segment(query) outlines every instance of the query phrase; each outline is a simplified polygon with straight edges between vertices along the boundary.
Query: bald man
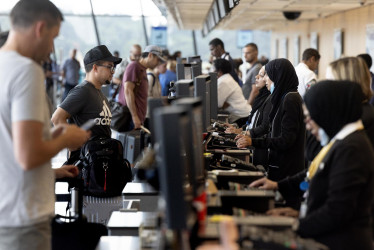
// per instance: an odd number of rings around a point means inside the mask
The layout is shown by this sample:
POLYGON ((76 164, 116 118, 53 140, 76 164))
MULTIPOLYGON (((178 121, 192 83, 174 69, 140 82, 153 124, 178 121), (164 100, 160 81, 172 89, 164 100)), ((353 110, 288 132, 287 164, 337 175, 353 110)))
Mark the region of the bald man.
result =
POLYGON ((123 76, 127 66, 130 62, 135 61, 139 61, 141 54, 141 46, 138 44, 134 44, 131 48, 129 58, 124 58, 120 64, 118 64, 115 70, 115 72, 113 76, 113 83, 117 84, 121 84, 122 82, 123 76))

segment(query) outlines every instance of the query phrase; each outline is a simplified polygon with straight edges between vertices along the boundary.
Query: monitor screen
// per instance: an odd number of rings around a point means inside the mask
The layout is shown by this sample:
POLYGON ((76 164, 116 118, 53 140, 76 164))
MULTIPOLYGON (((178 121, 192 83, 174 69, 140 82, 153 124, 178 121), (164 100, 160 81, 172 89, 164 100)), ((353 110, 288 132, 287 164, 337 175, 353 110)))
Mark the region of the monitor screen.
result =
POLYGON ((184 67, 184 79, 193 79, 192 76, 192 69, 190 64, 185 64, 184 67))
POLYGON ((217 73, 211 72, 210 73, 209 72, 211 84, 210 82, 210 119, 217 119, 218 115, 218 96, 217 77, 217 73))
POLYGON ((152 98, 148 98, 147 103, 148 101, 148 105, 149 123, 149 128, 151 132, 151 140, 152 146, 154 143, 154 139, 155 141, 154 134, 155 129, 154 118, 154 110, 160 107, 167 106, 169 105, 167 97, 156 98, 150 97, 152 98))
POLYGON ((211 100, 210 93, 211 93, 210 88, 210 76, 208 75, 200 75, 200 76, 194 78, 194 95, 195 97, 199 97, 203 99, 203 129, 205 132, 207 128, 210 124, 210 108, 210 98, 211 100))
POLYGON ((193 79, 193 73, 191 68, 192 66, 192 64, 188 63, 177 63, 176 67, 177 79, 178 81, 184 79, 193 79))
POLYGON ((192 153, 193 161, 191 166, 192 166, 189 170, 189 174, 190 182, 192 186, 194 194, 194 197, 197 197, 203 192, 205 184, 205 176, 203 158, 202 136, 203 130, 202 115, 203 111, 202 100, 201 98, 183 98, 173 101, 172 105, 187 107, 191 128, 188 130, 191 131, 190 135, 192 142, 190 145, 190 150, 192 153))
POLYGON ((192 153, 189 146, 192 144, 189 118, 187 109, 183 107, 171 106, 159 108, 155 110, 155 132, 156 142, 155 146, 156 152, 156 159, 159 172, 159 179, 161 191, 161 195, 165 201, 166 211, 166 221, 169 229, 188 229, 191 225, 188 224, 191 211, 193 194, 190 185, 190 180, 188 176, 189 168, 193 163, 192 153))
POLYGON ((176 97, 193 97, 193 80, 191 79, 182 79, 184 80, 180 80, 175 83, 176 89, 176 97))
POLYGON ((188 57, 188 63, 199 63, 200 62, 201 64, 201 57, 199 56, 190 56, 192 57, 188 57))

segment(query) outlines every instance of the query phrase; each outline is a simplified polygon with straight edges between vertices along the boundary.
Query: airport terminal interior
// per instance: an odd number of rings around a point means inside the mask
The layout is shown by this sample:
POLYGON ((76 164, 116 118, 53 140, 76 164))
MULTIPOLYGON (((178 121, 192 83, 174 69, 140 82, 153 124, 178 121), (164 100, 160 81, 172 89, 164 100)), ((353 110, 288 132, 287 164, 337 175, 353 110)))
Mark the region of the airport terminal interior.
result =
POLYGON ((100 250, 139 249, 207 250, 360 249, 374 249, 374 65, 374 0, 74 0, 7 0, 0 3, 0 77, 3 86, 0 90, 0 135, 4 139, 0 148, 0 197, 0 250, 5 249, 74 249, 100 250))

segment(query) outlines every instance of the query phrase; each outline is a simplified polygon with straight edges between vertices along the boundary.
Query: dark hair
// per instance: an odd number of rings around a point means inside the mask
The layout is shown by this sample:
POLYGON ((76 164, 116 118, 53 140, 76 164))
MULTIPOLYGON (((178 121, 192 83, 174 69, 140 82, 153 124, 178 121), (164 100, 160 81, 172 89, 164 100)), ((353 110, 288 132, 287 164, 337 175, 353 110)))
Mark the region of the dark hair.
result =
POLYGON ((211 45, 215 47, 219 45, 223 48, 221 49, 224 49, 224 44, 221 39, 217 38, 215 38, 209 42, 209 45, 211 45))
POLYGON ((0 47, 2 47, 5 43, 8 37, 9 33, 9 31, 3 31, 5 32, 1 32, 0 35, 0 47))
POLYGON ((214 63, 214 66, 217 72, 219 71, 223 73, 224 74, 230 73, 232 69, 231 64, 228 60, 223 59, 219 58, 220 59, 216 59, 213 63, 214 63))
POLYGON ((254 43, 249 43, 244 46, 245 47, 251 47, 255 49, 255 51, 258 51, 258 48, 256 44, 254 43))
POLYGON ((99 64, 103 64, 104 61, 98 60, 100 61, 96 61, 88 64, 86 65, 85 66, 85 72, 88 73, 92 71, 93 67, 94 64, 98 65, 99 64))
POLYGON ((119 57, 119 51, 115 50, 113 53, 113 55, 117 54, 119 57))
POLYGON ((141 54, 141 58, 147 58, 149 53, 150 52, 142 52, 141 54))
POLYGON ((365 62, 369 69, 369 71, 372 65, 372 59, 370 55, 368 54, 360 54, 356 57, 361 57, 365 62))
POLYGON ((303 53, 302 58, 303 61, 307 61, 308 60, 314 56, 316 60, 319 60, 321 56, 320 56, 319 52, 315 49, 311 48, 306 49, 303 53))
POLYGON ((162 55, 163 55, 168 58, 170 57, 170 53, 168 49, 163 49, 162 51, 162 55))
POLYGON ((11 23, 13 28, 25 28, 30 27, 33 23, 37 21, 42 20, 46 21, 48 28, 58 24, 59 21, 63 21, 63 16, 59 9, 51 2, 48 0, 21 0, 12 8, 10 15, 11 23))
POLYGON ((235 58, 237 59, 233 59, 234 68, 237 70, 239 70, 240 65, 244 64, 243 63, 243 60, 240 58, 235 58))

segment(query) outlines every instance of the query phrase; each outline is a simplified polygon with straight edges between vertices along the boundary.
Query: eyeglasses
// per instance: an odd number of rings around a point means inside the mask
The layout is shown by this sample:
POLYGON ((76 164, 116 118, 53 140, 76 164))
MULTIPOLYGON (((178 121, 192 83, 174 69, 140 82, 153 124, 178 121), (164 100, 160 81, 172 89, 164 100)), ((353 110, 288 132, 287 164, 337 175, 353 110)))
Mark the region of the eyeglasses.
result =
POLYGON ((107 65, 97 64, 95 65, 105 67, 109 69, 110 69, 110 70, 113 74, 115 71, 115 66, 113 65, 114 66, 107 65))

